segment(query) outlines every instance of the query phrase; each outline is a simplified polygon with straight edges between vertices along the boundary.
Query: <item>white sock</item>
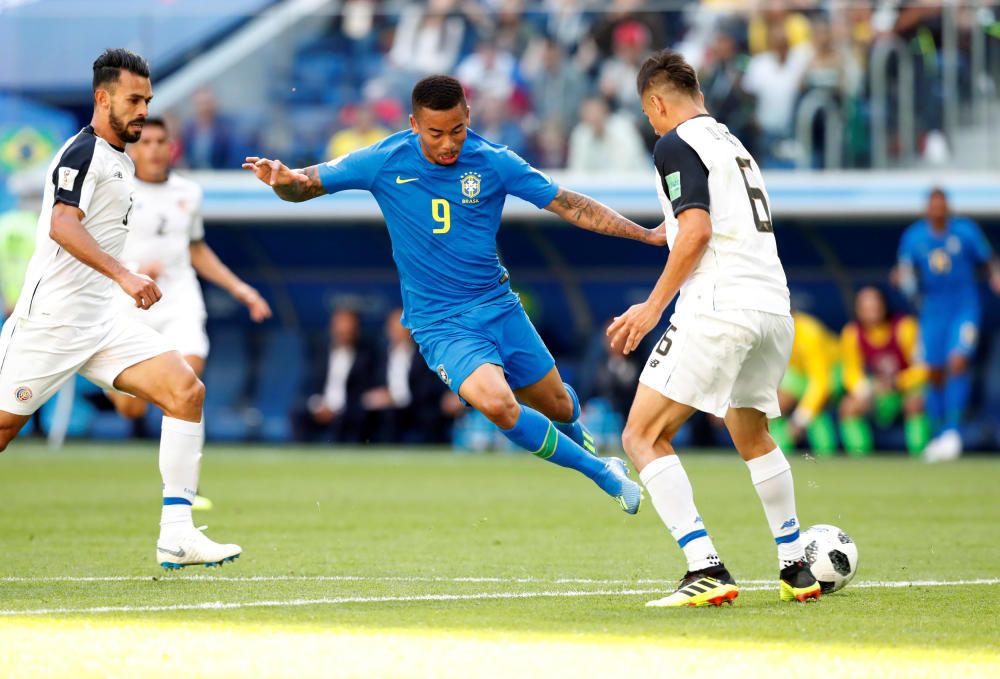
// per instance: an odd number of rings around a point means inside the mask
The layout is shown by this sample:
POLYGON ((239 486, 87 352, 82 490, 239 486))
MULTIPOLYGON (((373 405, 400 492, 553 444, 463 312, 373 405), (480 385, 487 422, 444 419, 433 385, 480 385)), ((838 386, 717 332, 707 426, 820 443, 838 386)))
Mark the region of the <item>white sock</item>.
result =
POLYGON ((694 503, 692 487, 678 455, 667 455, 654 460, 641 471, 640 476, 660 517, 685 554, 690 572, 721 564, 720 560, 694 503))
POLYGON ((204 437, 204 421, 196 423, 163 416, 159 456, 159 464, 163 485, 163 504, 161 516, 161 532, 172 528, 193 526, 191 509, 198 485, 204 437))
POLYGON ((761 500, 768 523, 777 546, 779 564, 782 568, 805 558, 799 534, 800 528, 796 514, 793 478, 789 464, 780 448, 776 449, 762 456, 746 462, 753 483, 761 500))

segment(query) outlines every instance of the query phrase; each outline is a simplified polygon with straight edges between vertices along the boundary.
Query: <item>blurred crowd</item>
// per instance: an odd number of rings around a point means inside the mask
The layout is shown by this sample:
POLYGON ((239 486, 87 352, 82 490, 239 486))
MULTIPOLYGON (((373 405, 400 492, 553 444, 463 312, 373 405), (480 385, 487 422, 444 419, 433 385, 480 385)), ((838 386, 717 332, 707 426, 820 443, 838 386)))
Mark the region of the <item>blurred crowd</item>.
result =
MULTIPOLYGON (((598 172, 647 167, 654 136, 643 118, 634 82, 638 67, 649 51, 668 46, 680 50, 699 71, 708 110, 742 139, 763 167, 815 166, 823 156, 826 124, 837 124, 843 167, 869 165, 868 64, 874 42, 882 37, 898 37, 913 55, 920 101, 917 111, 920 148, 939 155, 948 148, 942 134, 942 19, 940 6, 897 0, 878 2, 822 2, 818 0, 684 1, 660 5, 639 0, 539 0, 433 0, 429 2, 346 0, 323 34, 296 46, 288 73, 276 73, 276 80, 290 86, 274 89, 283 125, 265 126, 220 113, 210 88, 194 94, 190 119, 175 121, 178 162, 190 168, 235 168, 247 152, 267 151, 297 166, 317 162, 357 149, 405 126, 410 86, 431 73, 453 73, 467 86, 476 131, 509 146, 536 166, 598 172), (807 97, 812 102, 804 124, 796 116, 807 97), (811 114, 833 107, 836 119, 811 114)), ((959 16, 960 36, 968 34, 970 22, 959 16)))

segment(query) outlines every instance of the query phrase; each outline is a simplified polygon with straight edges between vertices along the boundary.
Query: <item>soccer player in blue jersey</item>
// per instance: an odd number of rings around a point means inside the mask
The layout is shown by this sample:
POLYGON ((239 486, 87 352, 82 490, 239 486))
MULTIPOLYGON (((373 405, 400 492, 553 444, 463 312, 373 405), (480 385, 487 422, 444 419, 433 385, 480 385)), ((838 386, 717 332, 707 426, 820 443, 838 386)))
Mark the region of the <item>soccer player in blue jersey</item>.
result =
POLYGON ((929 462, 949 461, 961 456, 962 444, 959 428, 971 388, 968 362, 977 345, 981 313, 975 270, 983 263, 989 267, 991 288, 1000 295, 1000 264, 982 230, 971 219, 951 215, 946 194, 937 187, 929 193, 926 217, 914 223, 905 231, 899 248, 896 278, 905 294, 912 299, 919 298, 920 308, 919 322, 925 361, 930 369, 930 385, 925 406, 937 434, 925 450, 924 459, 929 462))
POLYGON ((590 231, 664 245, 663 228, 647 230, 592 199, 561 187, 505 147, 493 144, 469 130, 470 114, 461 83, 449 76, 431 76, 418 82, 412 92, 411 129, 329 162, 297 170, 269 158, 248 157, 244 165, 284 200, 298 202, 352 188, 370 191, 381 208, 392 242, 393 257, 399 271, 404 312, 404 320, 429 367, 458 395, 496 424, 512 442, 547 461, 582 472, 631 514, 637 513, 641 500, 640 486, 629 478, 623 460, 595 457, 592 437, 579 422, 580 405, 574 390, 563 382, 551 356, 510 287, 509 274, 497 258, 496 237, 506 196, 512 194, 590 231))

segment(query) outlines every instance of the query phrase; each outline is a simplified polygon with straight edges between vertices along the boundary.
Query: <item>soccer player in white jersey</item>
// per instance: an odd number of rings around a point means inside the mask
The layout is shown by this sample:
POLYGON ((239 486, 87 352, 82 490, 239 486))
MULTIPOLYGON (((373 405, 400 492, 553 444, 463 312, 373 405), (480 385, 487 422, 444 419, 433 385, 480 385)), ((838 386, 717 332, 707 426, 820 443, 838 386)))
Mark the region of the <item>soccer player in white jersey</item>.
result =
POLYGON ((139 140, 152 96, 148 65, 141 57, 123 49, 107 49, 93 64, 94 112, 91 124, 66 141, 49 167, 34 252, 16 308, 0 334, 0 451, 4 450, 34 412, 77 372, 105 389, 128 393, 156 404, 165 412, 158 459, 163 483, 163 504, 156 558, 167 569, 196 564, 220 564, 240 556, 240 546, 214 543, 193 526, 191 507, 197 486, 203 441, 202 408, 205 388, 191 368, 159 333, 120 314, 114 300, 116 283, 144 311, 158 303, 162 294, 153 279, 131 271, 120 262, 133 206, 133 164, 125 152, 125 145, 139 140))
MULTIPOLYGON (((257 290, 243 281, 226 266, 204 240, 204 229, 201 215, 202 191, 196 183, 170 171, 170 138, 164 120, 149 116, 145 121, 140 139, 128 149, 135 166, 134 206, 129 219, 130 230, 121 259, 125 265, 155 280, 163 296, 161 301, 149 311, 137 310, 131 299, 122 293, 117 296, 122 312, 158 331, 184 358, 198 376, 202 374, 209 348, 209 341, 205 331, 206 311, 198 276, 218 285, 247 307, 254 322, 261 322, 271 316, 271 309, 257 290)), ((131 419, 142 417, 147 410, 147 401, 110 391, 109 396, 119 413, 131 419)))
POLYGON ((786 279, 776 249, 768 197, 757 165, 739 140, 707 113, 694 69, 676 52, 665 50, 648 57, 637 77, 643 109, 659 138, 654 150, 657 189, 664 212, 670 252, 666 266, 647 300, 628 309, 608 327, 613 345, 631 353, 659 320, 676 294, 680 295, 668 328, 647 360, 623 435, 623 446, 636 467, 656 509, 687 559, 689 569, 672 595, 647 604, 651 606, 718 605, 739 595, 735 581, 722 563, 694 503, 692 487, 671 442, 681 425, 697 410, 723 417, 737 449, 746 463, 778 549, 781 601, 819 599, 820 588, 805 562, 789 464, 768 431, 768 419, 780 416, 777 389, 789 360, 794 335, 786 279))

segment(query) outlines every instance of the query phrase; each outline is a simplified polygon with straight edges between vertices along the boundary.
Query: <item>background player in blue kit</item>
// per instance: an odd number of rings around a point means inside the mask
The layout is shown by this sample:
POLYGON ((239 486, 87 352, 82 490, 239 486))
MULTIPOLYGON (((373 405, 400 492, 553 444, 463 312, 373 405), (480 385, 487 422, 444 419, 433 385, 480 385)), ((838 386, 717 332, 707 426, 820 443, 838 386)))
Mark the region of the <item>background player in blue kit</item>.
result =
POLYGON ((926 447, 925 459, 930 462, 953 460, 961 454, 962 444, 959 428, 971 388, 968 362, 977 345, 981 313, 975 270, 984 263, 989 266, 991 288, 1000 295, 1000 265, 988 241, 976 223, 967 218, 951 215, 946 194, 936 187, 929 195, 926 218, 917 221, 906 230, 900 244, 897 280, 907 297, 920 299, 920 329, 925 361, 930 368, 930 385, 927 397, 927 412, 937 435, 926 447))
POLYGON ((404 320, 427 363, 449 387, 498 426, 511 441, 539 457, 582 472, 616 500, 628 514, 639 510, 641 487, 627 477, 624 461, 594 457, 593 439, 579 422, 580 406, 574 390, 563 382, 552 358, 510 287, 509 275, 497 256, 496 237, 506 196, 511 194, 556 214, 584 229, 658 245, 666 244, 663 228, 647 230, 594 200, 560 187, 505 147, 491 143, 469 130, 470 114, 461 83, 449 76, 431 76, 418 82, 412 92, 411 130, 396 133, 381 142, 318 166, 293 171, 276 160, 248 156, 243 167, 251 170, 283 200, 298 202, 347 189, 369 190, 380 205, 392 242, 393 257, 399 271, 404 312, 404 320))

